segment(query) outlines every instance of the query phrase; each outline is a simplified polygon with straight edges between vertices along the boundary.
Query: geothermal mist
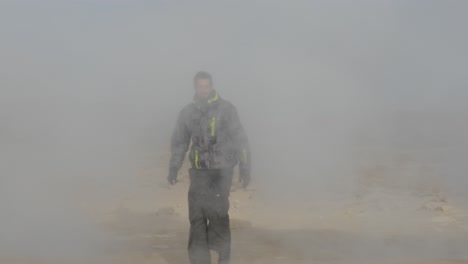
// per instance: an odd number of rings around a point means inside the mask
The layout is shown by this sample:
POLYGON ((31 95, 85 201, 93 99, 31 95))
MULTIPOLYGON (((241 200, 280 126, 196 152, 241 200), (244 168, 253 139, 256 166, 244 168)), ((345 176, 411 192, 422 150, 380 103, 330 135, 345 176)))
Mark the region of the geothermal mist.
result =
MULTIPOLYGON (((254 158, 254 181, 263 198, 272 201, 281 194, 281 199, 293 203, 297 198, 319 199, 339 194, 345 197, 354 195, 362 167, 391 163, 402 159, 427 169, 418 175, 403 178, 397 164, 387 177, 399 179, 402 187, 415 188, 430 176, 451 197, 465 201, 467 140, 468 124, 466 79, 468 35, 465 26, 468 22, 465 13, 468 3, 463 1, 334 1, 238 1, 229 4, 216 1, 40 1, 3 1, 0 5, 0 117, 1 171, 0 186, 0 253, 56 255, 59 248, 65 254, 83 254, 104 238, 78 208, 82 196, 111 199, 132 191, 143 166, 161 159, 161 153, 167 153, 169 139, 178 112, 192 98, 191 77, 197 70, 207 70, 213 74, 215 86, 221 95, 235 104, 250 137, 254 158)), ((167 175, 154 173, 164 181, 167 175)))

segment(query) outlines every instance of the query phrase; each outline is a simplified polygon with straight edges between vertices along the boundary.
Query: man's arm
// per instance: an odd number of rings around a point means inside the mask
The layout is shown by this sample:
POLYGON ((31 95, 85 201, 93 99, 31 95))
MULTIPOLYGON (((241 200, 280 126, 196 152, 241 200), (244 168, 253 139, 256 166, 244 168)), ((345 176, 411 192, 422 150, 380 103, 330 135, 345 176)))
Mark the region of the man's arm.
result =
POLYGON ((230 116, 230 135, 234 142, 235 146, 238 147, 237 151, 239 163, 239 172, 240 180, 242 181, 244 188, 248 185, 250 181, 251 165, 251 155, 250 148, 247 135, 242 125, 236 109, 234 106, 232 106, 230 116))
POLYGON ((171 155, 169 173, 168 180, 170 184, 175 184, 177 181, 177 174, 179 170, 182 165, 184 158, 190 144, 190 137, 191 139, 190 131, 187 129, 185 121, 185 112, 181 111, 178 118, 175 128, 172 135, 171 144, 171 155))

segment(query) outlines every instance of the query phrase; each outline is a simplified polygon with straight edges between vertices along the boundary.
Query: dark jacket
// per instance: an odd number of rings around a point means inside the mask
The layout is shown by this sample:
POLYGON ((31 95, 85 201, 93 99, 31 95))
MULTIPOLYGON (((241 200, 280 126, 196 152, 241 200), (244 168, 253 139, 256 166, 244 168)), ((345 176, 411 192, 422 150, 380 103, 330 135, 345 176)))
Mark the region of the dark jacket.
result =
POLYGON ((189 158, 193 169, 222 169, 231 168, 240 163, 240 169, 246 171, 250 172, 250 151, 247 137, 239 118, 235 106, 229 102, 219 97, 218 93, 214 92, 209 100, 196 100, 188 105, 180 112, 176 126, 174 130, 171 142, 171 148, 172 154, 170 162, 170 166, 172 170, 179 170, 182 164, 190 143, 192 143, 189 158))

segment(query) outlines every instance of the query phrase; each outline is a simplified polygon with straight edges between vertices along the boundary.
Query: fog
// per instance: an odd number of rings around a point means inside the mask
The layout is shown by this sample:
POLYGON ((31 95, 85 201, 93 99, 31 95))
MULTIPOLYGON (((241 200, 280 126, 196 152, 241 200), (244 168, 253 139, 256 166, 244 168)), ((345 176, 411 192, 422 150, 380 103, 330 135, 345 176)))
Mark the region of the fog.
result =
MULTIPOLYGON (((352 197, 359 188, 360 177, 366 169, 384 166, 386 179, 394 188, 414 191, 425 184, 466 205, 468 128, 467 90, 468 34, 467 1, 170 1, 17 1, 3 0, 0 4, 0 147, 0 252, 37 255, 77 254, 88 251, 92 241, 102 241, 104 237, 79 209, 82 196, 112 199, 132 192, 144 167, 163 162, 178 112, 193 96, 192 77, 199 70, 209 71, 214 76, 214 84, 220 95, 235 104, 249 136, 253 155, 253 183, 263 200, 274 202, 280 200, 290 205, 307 200, 325 200, 333 196, 352 197)), ((154 170, 154 176, 164 182, 166 175, 154 170)))

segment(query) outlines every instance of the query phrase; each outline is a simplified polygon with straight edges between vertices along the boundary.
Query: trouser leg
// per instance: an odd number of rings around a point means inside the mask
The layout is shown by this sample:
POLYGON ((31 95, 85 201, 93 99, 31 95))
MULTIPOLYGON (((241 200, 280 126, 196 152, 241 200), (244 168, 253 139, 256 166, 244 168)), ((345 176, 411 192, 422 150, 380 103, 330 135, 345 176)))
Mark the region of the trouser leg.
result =
POLYGON ((209 221, 208 228, 208 239, 209 247, 214 250, 218 252, 219 258, 220 263, 228 263, 230 256, 231 236, 229 215, 228 213, 229 203, 226 197, 218 197, 212 204, 217 203, 210 211, 208 217, 209 221))
POLYGON ((190 170, 191 183, 189 193, 189 215, 191 225, 189 243, 189 255, 192 264, 210 263, 210 254, 209 249, 217 251, 219 256, 219 262, 224 264, 229 263, 230 257, 231 237, 229 217, 229 194, 232 181, 232 170, 214 171, 206 171, 190 170))
POLYGON ((190 229, 188 247, 189 257, 191 264, 211 264, 211 258, 208 243, 207 230, 208 220, 205 216, 203 211, 203 203, 200 198, 193 194, 189 193, 189 211, 190 229))
POLYGON ((210 248, 218 252, 219 258, 219 263, 229 263, 230 258, 231 238, 229 211, 229 195, 232 182, 232 170, 223 170, 214 175, 211 182, 212 197, 208 202, 208 206, 206 211, 209 222, 208 229, 208 242, 210 248))

